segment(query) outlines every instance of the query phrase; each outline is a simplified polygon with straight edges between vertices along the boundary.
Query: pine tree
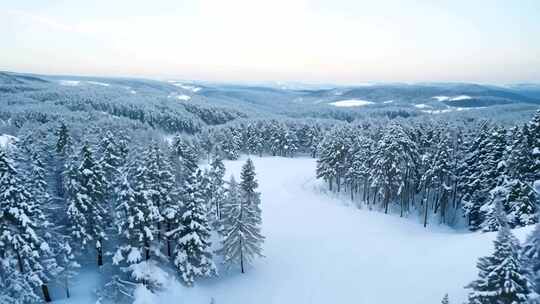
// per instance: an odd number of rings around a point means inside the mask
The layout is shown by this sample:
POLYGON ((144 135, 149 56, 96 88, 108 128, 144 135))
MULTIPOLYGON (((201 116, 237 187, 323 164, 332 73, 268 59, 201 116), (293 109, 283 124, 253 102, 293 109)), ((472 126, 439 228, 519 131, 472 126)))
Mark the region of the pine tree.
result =
MULTIPOLYGON (((508 194, 508 189, 507 184, 505 184, 496 187, 490 191, 490 196, 489 203, 483 205, 480 211, 484 214, 482 225, 482 231, 487 232, 492 231, 496 231, 500 229, 501 220, 501 216, 505 216, 504 206, 506 205, 508 194)), ((505 217, 505 223, 508 221, 505 217)))
POLYGON ((128 172, 123 172, 119 186, 118 201, 116 209, 116 215, 117 227, 120 237, 120 241, 113 258, 113 264, 118 265, 124 261, 128 266, 150 258, 151 243, 157 238, 157 231, 156 224, 160 217, 159 211, 152 200, 152 192, 147 190, 146 179, 146 167, 143 165, 139 165, 135 168, 133 188, 127 178, 128 172))
POLYGON ((82 147, 80 155, 81 162, 77 168, 70 171, 71 178, 68 182, 67 186, 69 195, 67 213, 70 224, 70 236, 83 248, 93 242, 97 251, 97 260, 98 266, 103 266, 103 242, 106 238, 107 217, 108 213, 104 205, 105 182, 103 173, 98 163, 94 160, 93 153, 88 143, 82 147))
POLYGON ((107 186, 107 196, 112 200, 116 180, 118 179, 119 169, 122 164, 122 160, 121 153, 119 147, 115 143, 115 139, 112 133, 108 131, 103 138, 100 143, 102 151, 102 155, 99 161, 101 167, 103 172, 105 181, 107 186))
MULTIPOLYGON (((15 288, 29 284, 35 287, 42 287, 44 294, 44 298, 46 302, 50 301, 45 283, 45 268, 42 262, 43 254, 49 250, 49 246, 40 234, 40 230, 43 226, 44 216, 32 192, 25 189, 29 185, 21 178, 20 174, 4 150, 0 149, 0 232, 0 256, 3 257, 2 267, 10 268, 17 264, 18 274, 7 275, 6 280, 9 288, 15 288), (28 282, 20 282, 24 279, 28 282)), ((30 290, 26 290, 27 296, 32 297, 30 290)))
POLYGON ((458 168, 458 172, 461 172, 458 183, 458 192, 462 194, 462 206, 464 213, 464 215, 468 217, 469 225, 469 229, 474 231, 480 229, 483 221, 480 210, 484 202, 479 196, 481 185, 480 177, 482 173, 482 164, 485 158, 484 152, 485 152, 484 146, 486 145, 489 132, 489 127, 487 124, 483 124, 473 140, 468 145, 465 158, 458 168))
POLYGON ((535 284, 533 284, 536 294, 540 294, 540 224, 536 224, 535 228, 527 238, 523 245, 522 252, 522 259, 523 263, 527 266, 531 280, 535 284))
POLYGON ((219 221, 221 218, 221 207, 220 205, 224 197, 224 185, 225 167, 222 161, 220 156, 216 155, 211 164, 210 169, 208 174, 209 184, 209 192, 210 196, 208 201, 209 205, 214 212, 216 221, 219 221))
POLYGON ((441 302, 441 304, 449 304, 450 302, 449 303, 449 298, 448 294, 445 294, 441 302))
POLYGON ((68 128, 64 122, 61 122, 60 126, 59 127, 56 132, 56 136, 58 137, 56 145, 56 153, 60 155, 65 156, 70 152, 71 144, 71 136, 70 136, 68 128))
POLYGON ((508 213, 509 223, 511 227, 522 227, 528 225, 538 223, 537 208, 537 195, 534 189, 530 185, 519 180, 514 180, 510 182, 506 204, 508 207, 508 213))
POLYGON ((469 295, 469 303, 474 304, 500 303, 508 304, 527 303, 532 289, 532 285, 530 280, 527 276, 527 271, 522 262, 519 255, 520 248, 518 240, 512 234, 506 222, 506 219, 503 213, 501 204, 498 202, 496 206, 500 229, 494 242, 494 253, 489 256, 480 258, 477 266, 479 270, 479 278, 466 287, 472 290, 469 295))
POLYGON ((16 261, 11 255, 5 255, 3 259, 0 259, 0 303, 7 304, 35 303, 39 303, 40 299, 35 290, 35 286, 31 279, 32 277, 17 270, 16 261))
POLYGON ((192 174, 196 171, 198 167, 197 163, 198 159, 197 153, 194 146, 191 143, 179 136, 174 139, 173 145, 173 149, 180 162, 180 166, 181 165, 179 174, 181 178, 181 182, 192 174))
POLYGON ((224 262, 229 268, 238 264, 242 273, 245 273, 245 267, 250 264, 255 257, 263 257, 261 245, 264 239, 260 232, 260 228, 257 223, 259 220, 256 210, 246 203, 239 187, 233 177, 231 177, 226 199, 223 208, 222 226, 223 246, 220 252, 223 256, 224 262))
POLYGON ((200 188, 200 181, 202 178, 202 171, 198 170, 188 177, 184 185, 184 190, 182 194, 183 212, 179 217, 181 221, 168 234, 176 240, 173 263, 177 268, 181 278, 184 283, 189 286, 193 285, 195 279, 199 277, 205 277, 213 275, 217 272, 214 264, 212 260, 210 237, 210 229, 208 223, 207 216, 206 205, 202 198, 202 194, 200 188))
POLYGON ((528 131, 529 138, 528 143, 529 141, 530 150, 529 150, 532 155, 533 160, 531 163, 532 167, 530 170, 531 174, 530 175, 529 180, 533 181, 540 180, 540 110, 537 110, 534 116, 528 125, 529 133, 528 131))

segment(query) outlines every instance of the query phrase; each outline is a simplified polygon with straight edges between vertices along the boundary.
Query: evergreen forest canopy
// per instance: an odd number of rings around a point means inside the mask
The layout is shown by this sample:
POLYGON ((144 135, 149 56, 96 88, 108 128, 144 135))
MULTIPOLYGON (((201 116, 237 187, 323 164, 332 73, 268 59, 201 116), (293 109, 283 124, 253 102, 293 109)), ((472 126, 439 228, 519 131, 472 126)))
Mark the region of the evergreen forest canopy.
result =
POLYGON ((53 281, 60 282, 69 298, 71 279, 78 274, 81 259, 94 259, 107 279, 97 295, 102 303, 129 301, 135 285, 142 282, 152 292, 164 286, 156 276, 168 264, 187 287, 203 277, 216 276, 216 259, 244 273, 255 258, 262 257, 265 238, 261 231, 262 211, 255 166, 247 160, 240 175, 226 180, 223 160, 237 160, 242 154, 289 157, 311 157, 317 159, 316 175, 327 183, 329 191, 345 194, 356 206, 418 220, 425 226, 442 224, 473 231, 498 231, 494 255, 479 260, 479 279, 470 284, 470 303, 526 303, 537 288, 540 245, 538 228, 522 247, 509 229, 537 223, 539 196, 534 184, 540 177, 540 87, 519 85, 507 88, 466 84, 377 85, 370 87, 297 88, 293 90, 276 87, 111 78, 30 75, 4 72, 0 74, 0 243, 0 303, 51 301, 47 285, 53 281), (341 108, 333 104, 345 100, 369 100, 366 106, 341 108), (221 249, 212 252, 212 233, 219 235, 221 249), (202 161, 210 163, 205 170, 198 167, 202 161))

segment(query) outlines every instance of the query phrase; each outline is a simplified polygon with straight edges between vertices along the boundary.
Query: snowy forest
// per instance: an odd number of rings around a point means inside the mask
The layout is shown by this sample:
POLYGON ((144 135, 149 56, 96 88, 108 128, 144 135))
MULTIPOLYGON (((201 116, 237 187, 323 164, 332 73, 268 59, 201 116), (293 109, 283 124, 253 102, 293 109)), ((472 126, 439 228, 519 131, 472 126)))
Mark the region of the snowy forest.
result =
MULTIPOLYGON (((341 202, 350 217, 361 211, 363 217, 379 220, 380 216, 422 226, 418 233, 440 234, 437 229, 449 229, 448 238, 462 235, 493 236, 474 269, 463 270, 478 274, 460 287, 459 280, 445 282, 445 292, 434 295, 442 303, 454 303, 452 290, 461 289, 468 303, 536 303, 540 289, 540 227, 538 222, 540 177, 540 111, 534 100, 540 91, 473 87, 477 95, 465 99, 469 104, 457 107, 436 98, 440 94, 471 94, 473 85, 449 86, 445 85, 417 88, 425 96, 407 95, 397 87, 381 87, 378 94, 396 90, 400 101, 388 102, 386 95, 380 95, 378 104, 352 108, 333 107, 337 95, 331 91, 303 89, 289 90, 264 87, 170 82, 138 79, 70 77, 0 73, 0 303, 146 303, 170 289, 171 279, 187 290, 203 286, 191 300, 183 288, 171 303, 221 303, 220 295, 233 293, 213 291, 213 284, 256 273, 268 263, 279 270, 287 262, 274 262, 273 250, 288 252, 303 224, 302 215, 291 220, 298 226, 285 230, 292 243, 280 244, 265 220, 267 210, 278 222, 286 222, 296 201, 279 192, 290 186, 286 183, 279 184, 276 193, 268 192, 265 183, 279 180, 301 168, 279 164, 272 175, 261 177, 258 164, 270 171, 265 161, 307 162, 309 176, 301 186, 312 181, 311 198, 322 197, 341 202), (325 103, 298 103, 314 98, 332 97, 325 103), (283 204, 273 208, 264 204, 271 198, 283 204), (90 289, 90 296, 82 297, 80 290, 90 289), (96 274, 91 284, 88 273, 96 274), (230 166, 239 166, 233 175, 230 166), (516 238, 514 231, 527 237, 516 238)), ((310 218, 310 208, 324 208, 308 202, 299 210, 310 218)), ((322 227, 341 221, 323 213, 322 227)), ((398 248, 393 248, 395 260, 404 264, 398 248)), ((370 247, 352 237, 347 239, 347 243, 370 247)), ((364 94, 361 88, 348 88, 348 94, 364 94)), ((477 256, 464 257, 472 264, 477 256)), ((295 297, 298 303, 310 301, 295 297)), ((425 246, 419 240, 415 247, 425 246)))

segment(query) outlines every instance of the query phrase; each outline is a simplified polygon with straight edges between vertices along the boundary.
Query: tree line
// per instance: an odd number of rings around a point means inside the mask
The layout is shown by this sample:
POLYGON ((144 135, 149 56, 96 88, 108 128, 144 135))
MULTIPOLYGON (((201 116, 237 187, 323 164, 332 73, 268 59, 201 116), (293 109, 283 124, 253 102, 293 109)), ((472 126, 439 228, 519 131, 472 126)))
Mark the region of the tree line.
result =
POLYGON ((167 264, 177 270, 179 280, 189 287, 198 279, 217 275, 216 258, 220 258, 228 267, 237 267, 243 273, 256 257, 262 256, 261 212, 260 199, 253 162, 249 158, 242 168, 239 183, 232 176, 230 181, 224 182, 225 168, 220 155, 213 155, 211 163, 205 171, 199 168, 196 147, 179 135, 170 146, 159 140, 151 140, 147 143, 132 140, 125 132, 105 132, 98 141, 75 140, 67 124, 61 123, 55 130, 52 141, 41 131, 32 132, 6 149, 0 150, 0 303, 52 301, 49 284, 62 285, 69 298, 71 281, 85 261, 94 260, 92 264, 107 271, 103 288, 97 293, 101 302, 117 302, 130 297, 135 284, 141 283, 151 290, 160 289, 160 282, 154 276, 167 264), (216 253, 211 249, 211 234, 218 234, 221 245, 216 253))
POLYGON ((325 180, 331 192, 346 193, 361 206, 399 213, 401 217, 415 212, 421 217, 425 227, 430 219, 443 223, 458 225, 463 222, 472 230, 495 231, 498 227, 495 212, 495 200, 502 199, 502 211, 507 215, 510 228, 537 223, 538 195, 533 188, 533 183, 540 178, 540 110, 530 122, 509 128, 489 122, 456 124, 445 122, 407 123, 394 122, 385 125, 362 124, 338 126, 325 134, 317 150, 317 177, 325 180))

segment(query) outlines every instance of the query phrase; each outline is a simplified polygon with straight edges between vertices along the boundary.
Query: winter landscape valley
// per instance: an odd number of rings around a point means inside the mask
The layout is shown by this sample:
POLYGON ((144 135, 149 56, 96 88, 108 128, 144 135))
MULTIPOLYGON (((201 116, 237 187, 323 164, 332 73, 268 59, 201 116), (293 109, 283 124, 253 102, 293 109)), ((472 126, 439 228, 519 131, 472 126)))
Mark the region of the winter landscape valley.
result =
POLYGON ((0 298, 0 304, 344 304, 540 304, 540 47, 540 2, 536 0, 421 1, 413 0, 206 0, 106 1, 23 0, 0 2, 0 298))

